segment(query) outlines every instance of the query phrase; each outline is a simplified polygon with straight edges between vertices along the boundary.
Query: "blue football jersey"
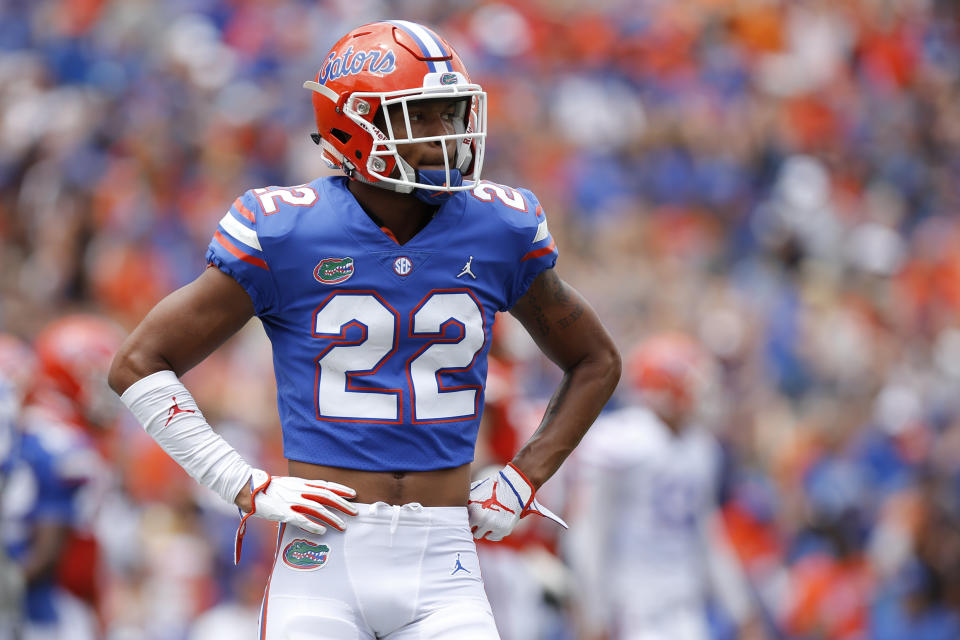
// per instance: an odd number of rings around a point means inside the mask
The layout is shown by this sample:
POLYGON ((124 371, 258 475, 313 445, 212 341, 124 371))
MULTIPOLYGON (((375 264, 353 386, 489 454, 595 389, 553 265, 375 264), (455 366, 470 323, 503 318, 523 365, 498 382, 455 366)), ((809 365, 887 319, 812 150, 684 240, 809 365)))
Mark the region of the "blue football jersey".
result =
MULTIPOLYGON (((55 422, 39 418, 34 414, 33 419, 22 420, 23 431, 15 427, 12 454, 0 495, 0 537, 6 553, 16 562, 24 562, 31 551, 35 528, 42 523, 54 523, 73 529, 79 525, 85 497, 83 493, 89 477, 91 459, 96 455, 89 440, 75 431, 55 422)), ((24 599, 24 611, 28 620, 38 623, 52 623, 61 615, 57 599, 57 578, 54 572, 28 584, 24 599)))
POLYGON ((349 191, 346 177, 325 177, 300 186, 255 189, 238 198, 220 222, 207 251, 207 260, 237 281, 248 293, 272 343, 285 455, 291 460, 365 470, 431 470, 458 466, 472 461, 482 409, 494 313, 510 309, 542 271, 554 266, 558 254, 539 203, 531 192, 482 181, 472 190, 454 193, 424 228, 404 246, 397 243, 366 214, 349 191))

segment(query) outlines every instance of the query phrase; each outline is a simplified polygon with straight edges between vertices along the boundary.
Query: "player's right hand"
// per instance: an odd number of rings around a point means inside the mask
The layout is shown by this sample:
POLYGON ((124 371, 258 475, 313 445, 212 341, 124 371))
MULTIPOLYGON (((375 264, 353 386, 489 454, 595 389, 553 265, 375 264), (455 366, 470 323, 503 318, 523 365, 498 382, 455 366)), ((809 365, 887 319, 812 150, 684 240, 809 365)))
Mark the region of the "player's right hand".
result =
POLYGON ((358 507, 347 500, 356 498, 356 492, 351 488, 337 483, 286 476, 273 477, 265 471, 254 469, 251 474, 251 510, 243 515, 237 533, 234 562, 238 562, 247 518, 254 516, 278 522, 291 524, 311 533, 319 535, 325 533, 327 525, 343 532, 346 526, 344 519, 339 516, 337 511, 353 516, 359 513, 358 507))
POLYGON ((318 535, 325 533, 327 525, 343 532, 346 524, 334 509, 352 516, 359 514, 357 506, 347 501, 356 497, 356 492, 351 488, 337 483, 286 476, 273 477, 265 471, 254 469, 252 473, 252 510, 247 514, 274 521, 288 523, 318 535))

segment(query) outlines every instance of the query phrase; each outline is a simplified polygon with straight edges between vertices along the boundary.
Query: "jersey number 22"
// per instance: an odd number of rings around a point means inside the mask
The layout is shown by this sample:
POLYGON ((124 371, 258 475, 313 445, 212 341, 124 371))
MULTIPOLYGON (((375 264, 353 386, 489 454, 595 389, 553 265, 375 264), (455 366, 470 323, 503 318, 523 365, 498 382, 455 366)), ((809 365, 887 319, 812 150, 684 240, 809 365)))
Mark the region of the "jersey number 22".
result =
POLYGON ((411 312, 409 328, 410 337, 421 336, 429 340, 405 362, 406 384, 402 388, 390 389, 363 387, 362 376, 373 376, 391 358, 397 356, 400 315, 374 291, 339 292, 327 299, 315 312, 313 336, 334 340, 317 358, 317 418, 343 421, 382 422, 401 422, 404 391, 412 392, 413 422, 434 422, 469 418, 476 414, 479 385, 444 389, 440 377, 440 373, 466 369, 472 366, 485 341, 483 313, 476 299, 466 290, 431 291, 411 312), (461 336, 445 337, 444 327, 452 321, 461 328, 461 336), (346 332, 349 327, 359 327, 362 332, 358 340, 346 340, 346 332))

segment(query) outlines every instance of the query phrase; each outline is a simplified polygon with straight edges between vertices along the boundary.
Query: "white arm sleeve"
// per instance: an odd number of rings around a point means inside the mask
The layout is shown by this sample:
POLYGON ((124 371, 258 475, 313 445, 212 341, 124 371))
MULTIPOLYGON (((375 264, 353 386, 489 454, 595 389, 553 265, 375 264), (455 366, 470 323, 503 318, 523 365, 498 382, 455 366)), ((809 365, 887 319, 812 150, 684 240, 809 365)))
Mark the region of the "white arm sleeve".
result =
POLYGON ((189 392, 172 371, 167 370, 151 374, 132 384, 121 396, 121 401, 127 406, 157 443, 195 480, 219 494, 226 501, 232 504, 242 488, 250 479, 252 468, 206 421, 189 392))

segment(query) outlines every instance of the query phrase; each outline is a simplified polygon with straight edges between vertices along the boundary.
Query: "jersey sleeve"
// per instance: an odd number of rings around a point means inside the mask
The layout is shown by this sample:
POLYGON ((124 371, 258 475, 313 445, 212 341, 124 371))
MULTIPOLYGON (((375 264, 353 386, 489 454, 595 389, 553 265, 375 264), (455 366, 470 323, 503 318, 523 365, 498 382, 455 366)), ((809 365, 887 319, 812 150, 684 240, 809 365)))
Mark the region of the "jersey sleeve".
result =
POLYGON ((558 251, 553 238, 549 231, 546 216, 535 195, 527 190, 522 190, 523 196, 527 201, 530 211, 535 212, 536 222, 523 229, 524 235, 519 263, 510 284, 508 303, 507 309, 512 308, 515 304, 526 292, 536 277, 545 270, 555 266, 558 256, 558 251))
POLYGON ((262 223, 262 215, 255 196, 250 190, 237 199, 220 221, 207 250, 206 260, 237 281, 246 291, 253 302, 257 316, 268 314, 276 307, 276 290, 267 259, 258 234, 258 225, 262 223))

